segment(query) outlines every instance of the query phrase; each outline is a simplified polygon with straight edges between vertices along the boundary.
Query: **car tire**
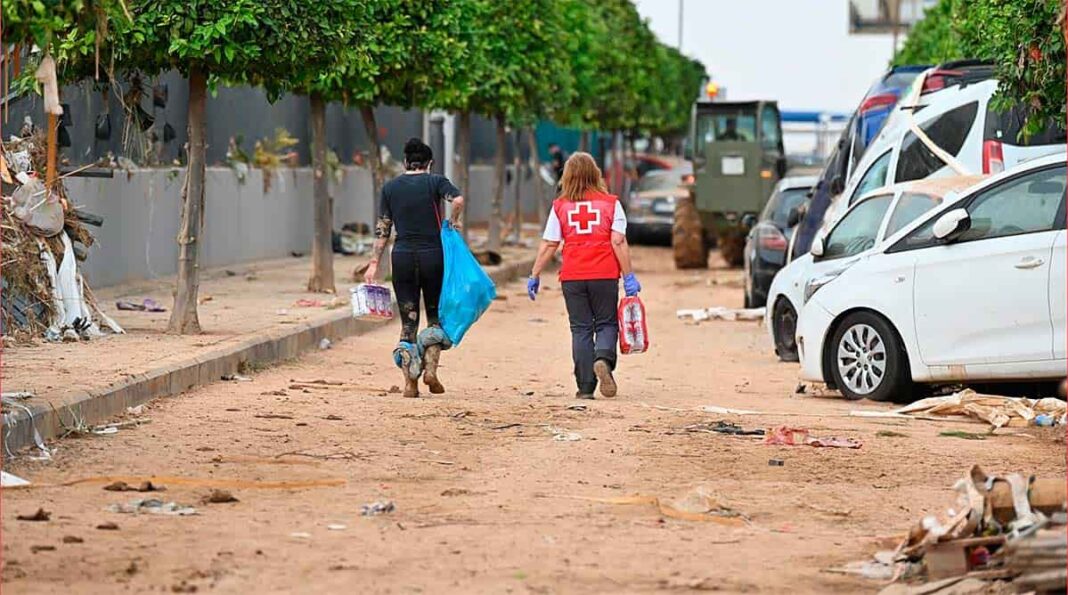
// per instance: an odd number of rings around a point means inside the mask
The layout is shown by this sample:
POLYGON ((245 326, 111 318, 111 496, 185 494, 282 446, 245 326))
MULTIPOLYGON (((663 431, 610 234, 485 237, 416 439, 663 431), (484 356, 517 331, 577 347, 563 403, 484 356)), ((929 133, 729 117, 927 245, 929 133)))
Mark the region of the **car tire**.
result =
POLYGON ((907 354, 897 333, 884 318, 874 313, 861 311, 847 315, 836 328, 825 352, 832 375, 838 390, 849 400, 869 399, 875 401, 909 400, 912 395, 912 383, 907 354))
POLYGON ((776 354, 782 362, 799 362, 799 357, 796 341, 797 312, 788 300, 780 297, 775 303, 771 320, 776 354))

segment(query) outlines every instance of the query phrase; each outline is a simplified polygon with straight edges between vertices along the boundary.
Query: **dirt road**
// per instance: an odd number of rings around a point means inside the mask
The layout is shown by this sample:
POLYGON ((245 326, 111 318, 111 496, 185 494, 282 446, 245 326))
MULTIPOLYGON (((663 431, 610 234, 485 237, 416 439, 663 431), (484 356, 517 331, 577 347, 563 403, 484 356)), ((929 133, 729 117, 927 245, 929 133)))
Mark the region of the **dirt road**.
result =
POLYGON ((636 259, 651 322, 652 352, 621 358, 619 398, 580 402, 573 399, 567 323, 557 283, 552 281, 534 305, 519 285, 509 286, 461 347, 443 358, 448 395, 409 401, 389 391, 400 380, 388 357, 397 333, 393 325, 293 363, 254 374, 251 382, 222 383, 150 405, 141 416, 152 422, 110 436, 63 440, 52 463, 19 461, 6 468, 43 485, 95 477, 75 485, 3 491, 3 592, 326 592, 642 592, 716 589, 727 592, 873 592, 878 584, 821 571, 866 556, 881 548, 875 539, 900 533, 923 514, 941 512, 952 499, 951 484, 973 463, 993 472, 1023 471, 1065 476, 1063 433, 1040 429, 978 441, 938 436, 945 429, 985 430, 977 424, 855 419, 841 416, 852 409, 883 406, 795 394, 796 366, 775 362, 763 327, 741 322, 684 323, 674 318, 676 308, 741 304, 738 272, 675 273, 668 250, 642 249, 636 259), (860 450, 764 446, 758 439, 684 431, 688 425, 724 419, 750 427, 797 426, 863 441, 860 450), (652 503, 618 504, 606 500, 639 495, 674 499, 712 493, 719 504, 744 516, 701 521, 662 517, 652 503), (106 509, 145 496, 196 506, 196 516, 130 515, 106 509), (162 494, 103 491, 108 476, 169 476, 162 494), (237 503, 200 503, 210 484, 232 481, 237 503), (700 412, 701 405, 754 409, 774 414, 734 418, 700 412), (332 485, 279 490, 263 482, 310 480, 332 485), (391 500, 395 511, 361 517, 361 505, 391 500), (47 523, 15 520, 40 508, 52 513, 47 523), (345 384, 307 388, 294 381, 321 380, 345 384), (185 486, 176 478, 204 480, 185 486), (118 531, 96 528, 114 522, 118 531))

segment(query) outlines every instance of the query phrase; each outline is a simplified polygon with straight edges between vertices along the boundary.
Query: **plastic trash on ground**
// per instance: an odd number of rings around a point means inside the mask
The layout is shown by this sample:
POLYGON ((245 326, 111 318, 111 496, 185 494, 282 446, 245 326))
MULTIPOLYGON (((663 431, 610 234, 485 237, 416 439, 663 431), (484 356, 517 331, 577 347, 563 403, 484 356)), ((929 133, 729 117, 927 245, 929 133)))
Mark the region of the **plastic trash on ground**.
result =
POLYGON ((353 317, 359 318, 366 317, 389 319, 393 318, 392 296, 389 288, 383 285, 369 284, 359 284, 350 290, 353 317))
POLYGON ((642 353, 648 350, 650 344, 644 305, 637 296, 630 296, 622 298, 618 308, 619 336, 620 350, 622 354, 633 354, 642 353))
POLYGON ((465 243, 461 235, 446 222, 441 228, 441 238, 444 255, 444 276, 442 290, 439 302, 439 314, 442 327, 454 347, 458 346, 469 329, 489 307, 496 296, 496 286, 479 264, 465 243))

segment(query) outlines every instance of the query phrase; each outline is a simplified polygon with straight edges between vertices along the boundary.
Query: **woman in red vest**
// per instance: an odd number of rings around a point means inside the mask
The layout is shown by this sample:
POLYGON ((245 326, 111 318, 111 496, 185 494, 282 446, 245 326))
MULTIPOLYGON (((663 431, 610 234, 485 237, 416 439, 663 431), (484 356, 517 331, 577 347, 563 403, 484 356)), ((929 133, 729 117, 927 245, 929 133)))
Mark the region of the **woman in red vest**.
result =
POLYGON ((616 196, 608 194, 600 171, 590 154, 578 151, 567 160, 561 181, 561 196, 554 201, 535 263, 528 281, 528 294, 533 301, 540 287, 540 274, 562 241, 562 265, 559 276, 570 321, 575 376, 580 399, 592 399, 599 383, 602 396, 613 397, 618 393, 613 371, 616 365, 618 282, 622 273, 626 296, 636 295, 642 289, 633 272, 626 236, 626 216, 616 196))

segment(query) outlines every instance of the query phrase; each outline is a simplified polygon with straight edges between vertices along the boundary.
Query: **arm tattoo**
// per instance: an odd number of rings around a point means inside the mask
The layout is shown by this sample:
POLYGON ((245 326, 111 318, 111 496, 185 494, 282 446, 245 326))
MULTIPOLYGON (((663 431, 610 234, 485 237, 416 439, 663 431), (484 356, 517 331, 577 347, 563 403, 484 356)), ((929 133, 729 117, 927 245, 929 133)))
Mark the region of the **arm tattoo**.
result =
POLYGON ((376 239, 373 246, 372 259, 378 261, 383 254, 391 236, 392 232, 392 219, 383 216, 379 218, 376 224, 374 234, 376 239))

